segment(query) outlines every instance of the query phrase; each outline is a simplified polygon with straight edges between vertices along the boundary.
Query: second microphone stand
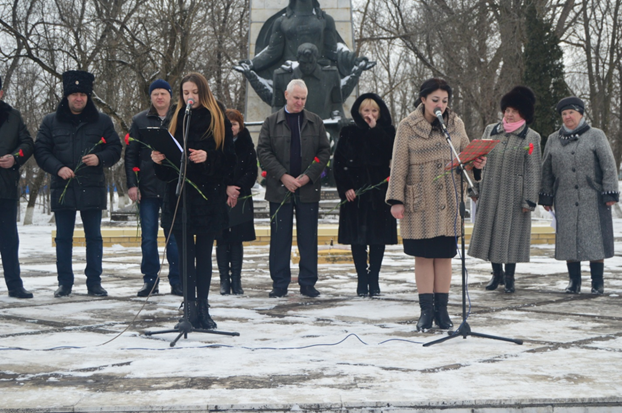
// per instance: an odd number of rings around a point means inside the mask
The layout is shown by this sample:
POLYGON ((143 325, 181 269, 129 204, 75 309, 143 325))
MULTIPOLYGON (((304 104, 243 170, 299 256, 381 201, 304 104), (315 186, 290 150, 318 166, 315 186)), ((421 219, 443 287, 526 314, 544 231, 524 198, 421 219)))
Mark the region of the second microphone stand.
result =
POLYGON ((214 330, 201 329, 193 327, 189 319, 189 305, 188 276, 187 271, 188 267, 187 258, 187 227, 186 188, 185 181, 187 161, 186 151, 187 151, 188 134, 192 111, 187 109, 184 119, 184 124, 183 149, 181 157, 178 180, 176 190, 176 197, 182 196, 182 247, 181 262, 183 286, 184 310, 182 319, 177 323, 173 329, 151 332, 144 332, 148 336, 169 333, 178 333, 177 337, 169 344, 172 348, 182 336, 187 339, 188 333, 194 332, 212 334, 235 336, 241 335, 236 332, 229 332, 214 330))
POLYGON ((462 321, 459 327, 454 331, 448 332, 448 336, 423 344, 423 346, 429 346, 462 336, 464 340, 469 336, 479 337, 492 339, 511 342, 518 344, 523 344, 523 341, 519 339, 514 339, 491 335, 479 333, 472 331, 470 326, 467 321, 466 300, 466 272, 465 237, 465 217, 464 182, 465 178, 474 194, 478 194, 477 193, 461 159, 452 142, 451 137, 443 121, 442 114, 437 114, 441 128, 450 147, 459 164, 461 180, 460 181, 460 203, 459 207, 461 223, 461 258, 462 280, 462 321))

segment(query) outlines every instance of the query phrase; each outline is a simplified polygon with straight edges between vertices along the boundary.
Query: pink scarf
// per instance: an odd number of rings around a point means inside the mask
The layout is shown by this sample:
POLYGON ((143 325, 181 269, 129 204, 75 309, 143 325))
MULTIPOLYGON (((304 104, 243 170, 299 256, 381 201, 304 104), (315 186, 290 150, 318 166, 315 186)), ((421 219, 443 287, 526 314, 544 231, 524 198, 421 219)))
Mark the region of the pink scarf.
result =
POLYGON ((526 121, 522 120, 517 122, 510 123, 506 122, 505 118, 503 118, 503 123, 504 131, 508 133, 511 133, 515 131, 524 125, 526 121))

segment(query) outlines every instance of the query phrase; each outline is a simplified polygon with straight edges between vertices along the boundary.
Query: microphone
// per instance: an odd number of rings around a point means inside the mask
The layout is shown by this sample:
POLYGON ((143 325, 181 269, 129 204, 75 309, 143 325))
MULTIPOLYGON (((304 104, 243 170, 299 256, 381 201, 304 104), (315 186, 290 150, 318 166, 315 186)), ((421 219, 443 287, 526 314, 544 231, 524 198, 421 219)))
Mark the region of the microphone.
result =
POLYGON ((438 107, 434 109, 434 113, 439 121, 442 128, 442 129, 446 130, 446 126, 444 122, 443 115, 441 108, 438 107))
POLYGON ((191 98, 189 98, 187 102, 187 104, 185 112, 188 115, 192 108, 193 103, 194 105, 194 100, 191 98))

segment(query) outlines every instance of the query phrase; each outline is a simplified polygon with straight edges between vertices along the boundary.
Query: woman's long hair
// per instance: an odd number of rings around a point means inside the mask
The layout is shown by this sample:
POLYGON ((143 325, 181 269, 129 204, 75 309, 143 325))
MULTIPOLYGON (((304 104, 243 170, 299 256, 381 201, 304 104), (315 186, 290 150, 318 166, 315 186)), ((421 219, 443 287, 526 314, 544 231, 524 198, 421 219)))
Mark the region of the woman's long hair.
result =
MULTIPOLYGON (((196 83, 199 94, 199 101, 200 105, 206 108, 211 114, 211 119, 209 127, 202 137, 202 140, 211 131, 216 144, 216 149, 222 148, 224 144, 225 134, 225 127, 224 116, 219 106, 208 85, 206 78, 199 73, 194 72, 188 74, 182 78, 179 89, 180 90, 178 104, 179 111, 183 111, 186 106, 183 96, 183 85, 188 82, 196 83)), ((178 115, 172 117, 169 129, 170 134, 174 134, 176 130, 178 115)))

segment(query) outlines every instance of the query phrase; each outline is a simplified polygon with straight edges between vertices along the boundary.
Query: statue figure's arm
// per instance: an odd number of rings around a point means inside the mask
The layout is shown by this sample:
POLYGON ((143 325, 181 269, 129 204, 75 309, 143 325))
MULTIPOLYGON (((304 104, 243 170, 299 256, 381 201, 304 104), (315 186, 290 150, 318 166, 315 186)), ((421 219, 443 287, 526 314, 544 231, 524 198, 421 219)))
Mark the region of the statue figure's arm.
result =
POLYGON ((344 101, 346 100, 358 83, 359 78, 363 71, 367 69, 368 62, 368 58, 362 58, 352 69, 351 73, 347 76, 341 79, 341 93, 344 101))
POLYGON ((260 52, 250 61, 252 70, 259 71, 269 66, 277 61, 283 55, 285 46, 285 37, 281 27, 282 18, 280 18, 275 21, 268 46, 260 52))
POLYGON ((233 67, 233 69, 245 75, 252 87, 258 95, 265 103, 270 104, 272 103, 273 96, 273 92, 272 81, 261 77, 254 71, 251 68, 247 63, 242 62, 238 65, 233 67))

